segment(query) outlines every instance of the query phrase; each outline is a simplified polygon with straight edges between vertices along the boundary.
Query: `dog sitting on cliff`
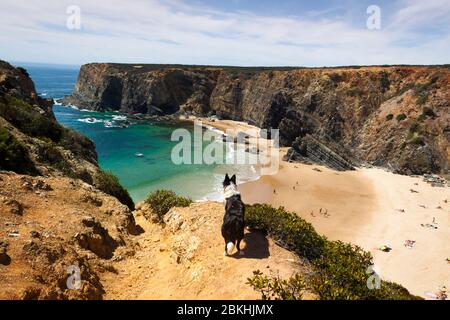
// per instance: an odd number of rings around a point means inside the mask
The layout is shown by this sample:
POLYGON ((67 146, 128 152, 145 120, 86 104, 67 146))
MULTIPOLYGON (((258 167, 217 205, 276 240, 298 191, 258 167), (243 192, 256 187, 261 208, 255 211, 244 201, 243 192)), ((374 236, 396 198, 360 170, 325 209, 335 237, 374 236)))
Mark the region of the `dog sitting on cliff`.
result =
POLYGON ((245 206, 241 199, 240 193, 238 192, 236 182, 236 177, 234 174, 230 179, 227 173, 223 182, 225 201, 225 213, 221 230, 225 243, 225 250, 224 255, 227 256, 233 249, 235 244, 239 255, 244 255, 240 248, 240 242, 244 237, 245 219, 245 206))

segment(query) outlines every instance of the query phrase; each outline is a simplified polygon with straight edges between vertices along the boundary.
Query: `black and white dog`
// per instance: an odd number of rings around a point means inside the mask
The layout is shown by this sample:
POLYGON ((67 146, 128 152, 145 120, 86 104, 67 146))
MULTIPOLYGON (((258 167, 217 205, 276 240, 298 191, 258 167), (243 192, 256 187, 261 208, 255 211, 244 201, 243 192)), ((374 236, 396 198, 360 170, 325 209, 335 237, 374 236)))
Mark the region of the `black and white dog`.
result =
POLYGON ((240 249, 240 242, 244 237, 245 219, 244 221, 245 211, 245 206, 241 199, 240 193, 238 192, 236 182, 236 176, 234 175, 230 178, 227 173, 223 182, 225 201, 225 213, 221 230, 225 243, 225 250, 224 255, 227 256, 232 251, 235 244, 239 255, 243 255, 243 253, 240 249))

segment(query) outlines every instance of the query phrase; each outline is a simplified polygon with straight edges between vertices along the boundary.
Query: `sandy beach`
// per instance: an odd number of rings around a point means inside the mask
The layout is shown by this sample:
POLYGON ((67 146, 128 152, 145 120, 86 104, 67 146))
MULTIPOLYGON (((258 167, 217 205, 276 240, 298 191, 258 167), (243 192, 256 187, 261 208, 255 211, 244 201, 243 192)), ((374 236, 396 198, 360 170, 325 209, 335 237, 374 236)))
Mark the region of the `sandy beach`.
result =
POLYGON ((268 203, 276 207, 281 206, 296 212, 315 227, 318 232, 333 240, 340 240, 358 245, 371 252, 374 257, 375 268, 384 279, 397 282, 405 286, 411 293, 427 298, 441 286, 450 284, 450 265, 446 260, 450 255, 450 225, 449 221, 450 211, 450 189, 431 186, 418 177, 411 177, 392 174, 381 169, 359 169, 355 171, 337 172, 321 166, 280 162, 280 169, 276 174, 262 177, 257 181, 241 184, 240 190, 246 203, 268 203), (378 249, 383 244, 393 249, 389 252, 384 252, 378 249), (407 240, 415 241, 411 249, 404 246, 407 240))
MULTIPOLYGON (((333 240, 339 240, 359 245, 374 256, 375 269, 384 279, 400 283, 414 294, 428 299, 442 286, 450 287, 450 263, 446 261, 450 256, 450 188, 433 187, 421 178, 399 175, 375 168, 361 168, 354 171, 338 172, 322 166, 286 162, 281 160, 288 148, 279 148, 279 169, 271 175, 263 175, 258 181, 246 182, 239 186, 243 199, 247 203, 267 203, 277 207, 282 206, 296 213, 314 226, 319 233, 333 240), (378 249, 383 245, 392 248, 388 253, 378 249), (404 245, 407 240, 413 241, 411 248, 404 245)), ((201 121, 203 125, 213 127, 221 131, 234 130, 235 133, 256 128, 245 123, 228 120, 219 120, 211 121, 205 118, 195 118, 191 121, 201 121)))

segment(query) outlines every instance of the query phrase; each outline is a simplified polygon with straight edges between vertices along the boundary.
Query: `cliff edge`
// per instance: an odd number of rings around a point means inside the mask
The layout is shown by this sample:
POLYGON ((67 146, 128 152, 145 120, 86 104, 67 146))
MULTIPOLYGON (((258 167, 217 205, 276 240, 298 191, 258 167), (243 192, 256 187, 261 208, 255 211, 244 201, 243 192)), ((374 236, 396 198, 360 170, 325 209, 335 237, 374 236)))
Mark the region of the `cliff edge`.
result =
POLYGON ((82 66, 74 92, 62 101, 91 110, 119 110, 123 112, 157 115, 185 113, 201 116, 215 115, 220 118, 245 121, 262 128, 276 128, 280 130, 280 142, 282 146, 291 146, 295 140, 310 135, 324 145, 335 146, 346 153, 348 157, 373 165, 385 167, 397 173, 408 174, 447 173, 450 169, 450 68, 443 66, 405 66, 318 68, 258 68, 166 65, 135 65, 95 63, 82 66))

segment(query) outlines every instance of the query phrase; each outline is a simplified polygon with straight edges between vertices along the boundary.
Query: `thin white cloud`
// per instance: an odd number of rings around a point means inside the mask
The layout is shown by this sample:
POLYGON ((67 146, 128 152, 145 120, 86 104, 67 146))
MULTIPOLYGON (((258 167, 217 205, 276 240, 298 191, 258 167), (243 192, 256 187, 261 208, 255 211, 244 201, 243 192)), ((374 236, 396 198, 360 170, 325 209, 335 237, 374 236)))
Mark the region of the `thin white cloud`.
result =
POLYGON ((306 13, 302 16, 264 16, 248 12, 227 12, 203 6, 190 5, 185 2, 173 0, 97 1, 52 1, 32 2, 24 0, 2 3, 0 14, 0 40, 4 45, 0 46, 0 59, 77 64, 96 61, 244 65, 299 65, 314 66, 331 65, 403 63, 426 64, 448 63, 446 54, 450 48, 448 33, 429 37, 420 34, 420 26, 433 21, 444 24, 448 22, 449 0, 428 0, 426 4, 416 0, 405 0, 399 3, 399 8, 381 31, 368 31, 364 25, 356 26, 340 18, 332 19, 306 13), (66 7, 73 4, 81 6, 82 30, 69 30, 65 28, 67 16, 66 7))

